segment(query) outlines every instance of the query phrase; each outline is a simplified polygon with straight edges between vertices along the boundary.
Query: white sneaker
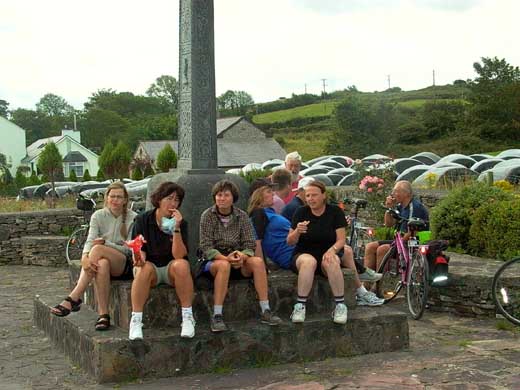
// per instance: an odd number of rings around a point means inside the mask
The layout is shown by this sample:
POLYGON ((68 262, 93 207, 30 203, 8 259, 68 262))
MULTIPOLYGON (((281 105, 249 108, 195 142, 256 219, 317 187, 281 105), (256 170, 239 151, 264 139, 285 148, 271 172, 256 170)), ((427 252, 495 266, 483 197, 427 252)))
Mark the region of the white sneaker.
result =
POLYGON ((375 282, 379 281, 382 277, 382 273, 378 273, 373 270, 369 268, 366 268, 365 272, 358 275, 361 282, 362 281, 371 282, 375 282))
POLYGON ((134 317, 133 316, 130 323, 129 334, 129 338, 130 340, 143 339, 142 326, 143 326, 142 321, 134 317))
POLYGON ((343 303, 338 303, 335 308, 333 312, 333 322, 339 324, 346 324, 347 320, 347 312, 348 314, 347 306, 343 303))
POLYGON ((302 323, 305 321, 306 309, 305 305, 301 303, 295 303, 293 311, 291 315, 291 319, 293 323, 302 323))
POLYGON ((356 297, 357 305, 362 306, 376 306, 383 305, 385 301, 384 299, 380 298, 374 293, 370 291, 367 291, 367 292, 361 295, 356 295, 356 297))
POLYGON ((192 314, 185 314, 182 321, 181 328, 181 337, 186 338, 193 338, 195 334, 195 321, 192 314))

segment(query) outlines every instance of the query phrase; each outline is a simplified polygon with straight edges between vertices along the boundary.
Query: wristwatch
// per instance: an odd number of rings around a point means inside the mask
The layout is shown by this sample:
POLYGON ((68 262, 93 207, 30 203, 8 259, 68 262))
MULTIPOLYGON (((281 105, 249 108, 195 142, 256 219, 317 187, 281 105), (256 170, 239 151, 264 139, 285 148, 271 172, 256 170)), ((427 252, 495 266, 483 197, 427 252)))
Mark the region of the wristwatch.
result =
POLYGON ((176 233, 180 233, 181 232, 180 229, 174 229, 175 234, 176 233))

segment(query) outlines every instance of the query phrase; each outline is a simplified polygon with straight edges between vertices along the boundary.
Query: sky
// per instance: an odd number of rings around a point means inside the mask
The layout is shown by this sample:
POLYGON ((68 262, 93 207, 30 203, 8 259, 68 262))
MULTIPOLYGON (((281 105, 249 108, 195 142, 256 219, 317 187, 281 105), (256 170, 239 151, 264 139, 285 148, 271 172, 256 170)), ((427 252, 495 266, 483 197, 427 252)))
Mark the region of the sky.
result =
MULTIPOLYGON (((420 89, 432 85, 434 70, 436 85, 448 84, 455 80, 474 78, 473 63, 484 57, 505 58, 511 65, 520 66, 520 51, 515 43, 520 35, 520 0, 214 0, 216 89, 217 96, 229 89, 247 91, 256 102, 264 102, 305 92, 319 94, 324 89, 329 92, 355 85, 359 90, 370 92, 398 86, 404 90, 420 89)), ((39 99, 47 93, 59 95, 76 108, 82 109, 89 96, 103 87, 143 95, 156 78, 165 74, 178 77, 178 18, 179 0, 93 0, 85 1, 63 0, 0 0, 0 98, 10 103, 9 109, 21 108, 34 109, 39 99)))

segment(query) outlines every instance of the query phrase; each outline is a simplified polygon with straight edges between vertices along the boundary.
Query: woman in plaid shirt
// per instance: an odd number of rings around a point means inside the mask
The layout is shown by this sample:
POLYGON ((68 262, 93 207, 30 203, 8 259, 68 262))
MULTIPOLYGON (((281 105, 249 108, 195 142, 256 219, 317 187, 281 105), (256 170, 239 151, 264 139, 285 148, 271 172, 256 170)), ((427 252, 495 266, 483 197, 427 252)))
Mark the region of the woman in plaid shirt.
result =
POLYGON ((220 332, 227 330, 222 314, 223 305, 227 292, 229 279, 236 279, 253 278, 261 309, 261 322, 271 325, 278 325, 282 320, 271 312, 268 299, 267 273, 264 262, 261 258, 254 256, 255 248, 255 240, 254 231, 246 212, 234 206, 239 194, 237 186, 229 180, 221 180, 215 184, 212 190, 214 205, 202 213, 200 223, 200 247, 207 261, 203 266, 203 271, 214 277, 214 312, 211 322, 211 331, 220 332))

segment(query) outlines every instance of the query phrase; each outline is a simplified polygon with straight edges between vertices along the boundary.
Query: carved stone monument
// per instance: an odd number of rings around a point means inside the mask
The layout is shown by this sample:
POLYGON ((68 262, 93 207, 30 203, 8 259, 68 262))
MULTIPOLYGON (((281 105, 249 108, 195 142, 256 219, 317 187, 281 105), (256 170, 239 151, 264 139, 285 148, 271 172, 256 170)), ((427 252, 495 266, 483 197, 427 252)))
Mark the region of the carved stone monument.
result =
POLYGON ((154 189, 166 181, 175 181, 187 191, 181 210, 189 228, 189 251, 192 261, 198 247, 200 214, 212 205, 211 188, 217 181, 226 178, 237 184, 242 195, 237 206, 245 209, 248 185, 241 177, 225 173, 217 168, 217 146, 214 47, 214 21, 213 0, 180 0, 179 21, 179 117, 178 168, 166 173, 156 175, 148 182, 147 209, 152 207, 149 198, 154 189))

